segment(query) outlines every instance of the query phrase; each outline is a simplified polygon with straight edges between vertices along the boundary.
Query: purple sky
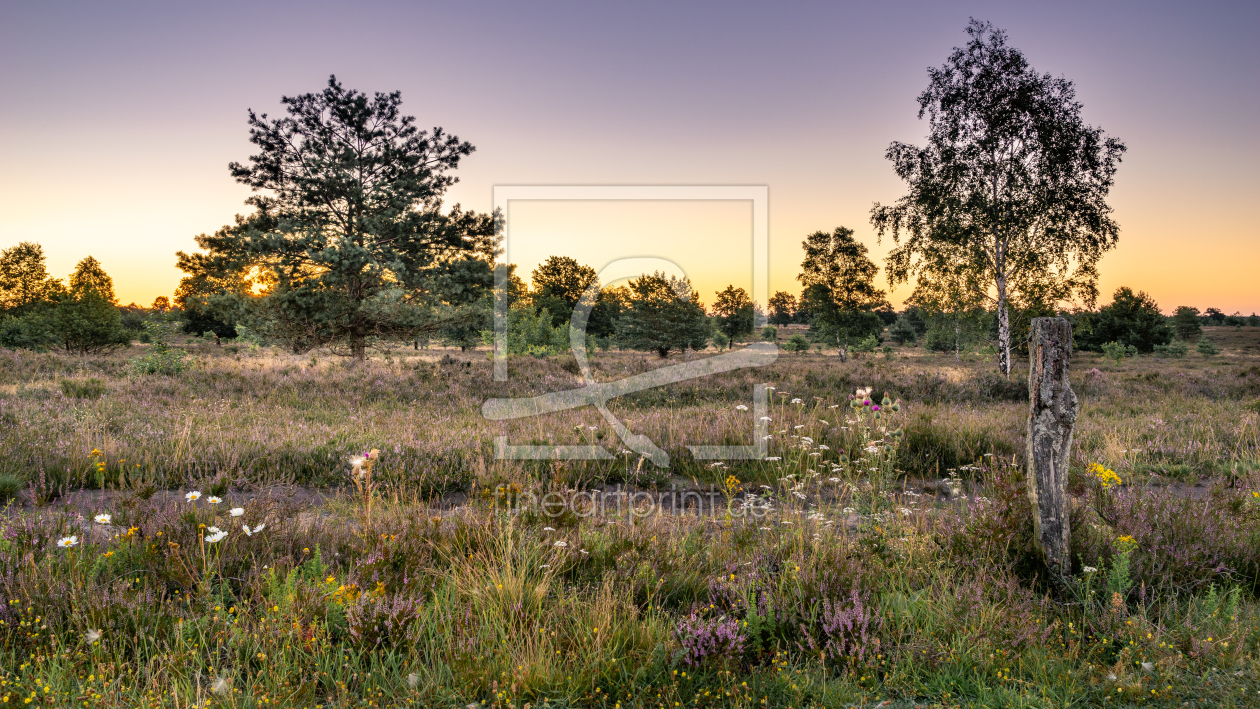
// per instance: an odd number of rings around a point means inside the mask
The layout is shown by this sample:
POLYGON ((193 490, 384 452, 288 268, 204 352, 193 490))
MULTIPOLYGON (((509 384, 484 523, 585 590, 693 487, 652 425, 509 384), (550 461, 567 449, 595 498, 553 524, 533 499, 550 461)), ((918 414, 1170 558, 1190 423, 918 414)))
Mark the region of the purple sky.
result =
MULTIPOLYGON (((801 239, 811 231, 846 225, 882 257, 867 219, 871 203, 892 201, 904 192, 883 154, 890 140, 923 141, 927 125, 917 120, 915 97, 926 85, 926 66, 942 64, 952 47, 962 44, 969 15, 996 23, 1039 69, 1074 80, 1088 120, 1129 144, 1111 201, 1122 229, 1121 246, 1101 263, 1103 303, 1119 284, 1149 291, 1166 311, 1180 304, 1260 312, 1260 229, 1254 216, 1260 159, 1260 3, 899 3, 788 5, 645 3, 491 4, 5 3, 0 9, 0 248, 28 239, 43 243, 54 275, 63 276, 89 252, 113 275, 121 300, 145 302, 172 292, 180 276, 172 254, 243 211, 248 190, 232 181, 225 164, 248 158, 246 108, 277 113, 280 96, 319 90, 332 72, 347 86, 368 92, 402 90, 405 111, 475 143, 449 200, 488 210, 493 184, 766 184, 770 187, 771 289, 796 291, 801 239)), ((694 278, 706 303, 721 280, 739 283, 742 276, 700 270, 694 278)), ((903 286, 891 295, 897 303, 910 292, 903 286)))

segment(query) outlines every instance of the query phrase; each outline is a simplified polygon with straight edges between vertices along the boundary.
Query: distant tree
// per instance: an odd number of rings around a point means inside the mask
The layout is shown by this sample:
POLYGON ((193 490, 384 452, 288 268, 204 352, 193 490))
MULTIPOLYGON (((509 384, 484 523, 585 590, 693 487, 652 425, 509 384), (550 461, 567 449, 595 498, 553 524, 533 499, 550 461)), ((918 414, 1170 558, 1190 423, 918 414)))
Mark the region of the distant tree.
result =
POLYGON ((915 344, 918 338, 918 333, 913 325, 905 315, 901 315, 889 330, 889 339, 900 345, 911 345, 915 344))
POLYGON ((788 292, 778 291, 770 298, 768 304, 770 310, 769 323, 776 325, 784 325, 792 323, 796 315, 797 305, 797 298, 788 292))
POLYGON ((1172 327, 1178 338, 1187 341, 1196 341, 1202 334, 1198 309, 1191 306, 1179 306, 1171 319, 1172 327))
MULTIPOLYGON (((572 310, 588 287, 597 281, 597 275, 592 267, 578 263, 575 259, 563 256, 550 256, 530 274, 536 298, 555 298, 567 305, 567 310, 572 310)), ((569 320, 565 312, 565 321, 569 320)))
POLYGON ((1253 312, 1254 313, 1247 317, 1247 325, 1251 327, 1260 327, 1260 316, 1253 312))
POLYGON ((602 338, 607 338, 615 334, 616 322, 626 311, 629 306, 630 298, 628 289, 624 286, 601 289, 587 321, 587 333, 592 336, 602 338))
POLYGON ((57 305, 52 317, 52 327, 65 351, 83 354, 106 352, 131 344, 131 334, 123 328, 120 310, 115 306, 112 280, 93 257, 87 257, 79 262, 69 279, 70 285, 69 293, 63 297, 57 305))
POLYGON ((1220 308, 1208 307, 1202 317, 1205 323, 1210 325, 1219 326, 1225 324, 1226 316, 1220 308))
POLYGON ((767 342, 777 342, 778 338, 778 327, 768 324, 762 328, 760 332, 760 339, 767 342))
POLYGON ((0 252, 0 310, 15 316, 20 316, 40 306, 53 303, 66 291, 60 281, 49 276, 42 246, 32 242, 22 242, 0 252))
POLYGON ((1113 302, 1086 317, 1088 324, 1076 338, 1079 348, 1100 351, 1104 344, 1112 342, 1135 348, 1137 352, 1151 353, 1157 345, 1166 345, 1172 340, 1172 330, 1166 322, 1154 300, 1144 292, 1135 293, 1129 287, 1121 287, 1114 292, 1113 302))
POLYGON ((171 309, 171 304, 169 299, 165 296, 157 296, 154 300, 151 306, 151 309, 161 314, 171 309))
POLYGON ((894 141, 886 152, 900 177, 908 183, 909 193, 892 205, 874 205, 870 216, 881 237, 889 232, 897 245, 887 259, 890 283, 902 282, 924 269, 933 270, 952 259, 974 271, 997 310, 999 369, 1010 374, 1011 328, 1009 304, 1013 297, 1051 306, 1074 297, 1091 306, 1096 296, 1097 261, 1118 242, 1118 227, 1105 200, 1125 148, 1122 142, 1083 122, 1072 82, 1035 72, 1020 51, 1006 44, 1006 34, 988 23, 972 20, 966 31, 970 38, 965 48, 956 48, 943 66, 929 69, 929 86, 919 97, 919 118, 928 115, 931 129, 926 149, 894 141))
POLYGON ((229 167, 236 180, 260 192, 246 201, 257 211, 200 242, 216 263, 215 271, 255 272, 263 292, 246 312, 261 311, 274 331, 292 333, 362 361, 370 344, 392 338, 406 338, 440 329, 443 317, 458 317, 458 310, 441 304, 441 288, 434 285, 447 264, 482 253, 495 240, 495 218, 453 208, 448 215, 442 211, 441 197, 456 178, 449 174, 474 147, 435 127, 432 132, 417 130, 414 118, 400 114, 400 93, 367 95, 343 88, 332 76, 323 92, 283 98, 288 116, 275 119, 249 111, 250 139, 260 150, 246 164, 232 163, 229 167))
POLYGON ((931 351, 953 351, 957 360, 961 360, 961 351, 979 337, 985 313, 983 307, 986 297, 982 283, 974 270, 958 260, 942 259, 925 266, 918 271, 915 289, 908 300, 907 318, 912 323, 916 320, 924 323, 924 345, 931 351))
MULTIPOLYGON (((217 338, 235 338, 237 334, 233 321, 246 315, 249 294, 254 284, 248 277, 244 267, 227 259, 196 252, 189 254, 181 251, 176 253, 178 268, 186 273, 175 290, 174 303, 183 313, 185 332, 200 336, 211 331, 217 338)), ((231 238, 226 227, 212 237, 202 234, 194 238, 202 248, 209 249, 218 241, 225 241, 231 238)), ((265 329, 258 322, 251 322, 255 329, 261 331, 265 329)), ((259 304, 258 311, 268 310, 263 304, 259 304)), ((293 352, 306 351, 299 348, 293 352)))
POLYGON ((854 239, 852 229, 838 227, 831 233, 821 231, 810 234, 802 244, 805 254, 798 279, 804 286, 800 309, 810 313, 812 328, 820 339, 829 339, 835 341, 841 360, 845 358, 850 341, 858 341, 883 331, 883 321, 875 310, 885 304, 884 292, 873 287, 873 279, 879 268, 867 257, 867 247, 854 239))
POLYGON ((736 288, 731 284, 725 290, 717 293, 713 307, 717 329, 727 337, 727 345, 738 338, 752 335, 754 326, 754 304, 746 291, 742 288, 736 288))
POLYGON ((88 291, 93 291, 111 305, 117 303, 112 280, 104 270, 100 263, 91 255, 81 260, 76 266, 69 279, 69 291, 71 295, 78 296, 88 291))
POLYGON ((706 315, 697 293, 692 289, 689 279, 680 279, 657 272, 643 275, 629 282, 630 302, 628 308, 618 321, 617 336, 623 348, 655 352, 662 358, 667 358, 671 351, 702 350, 708 345, 709 327, 706 315))

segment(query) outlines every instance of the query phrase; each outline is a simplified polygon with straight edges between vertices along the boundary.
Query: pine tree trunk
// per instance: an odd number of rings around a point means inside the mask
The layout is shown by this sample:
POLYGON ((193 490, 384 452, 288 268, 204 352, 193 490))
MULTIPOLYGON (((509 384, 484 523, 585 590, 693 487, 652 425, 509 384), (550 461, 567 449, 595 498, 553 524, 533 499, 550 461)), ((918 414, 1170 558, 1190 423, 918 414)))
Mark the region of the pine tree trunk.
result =
POLYGON ((1069 322, 1062 318, 1037 318, 1032 321, 1029 340, 1029 381, 1030 411, 1028 420, 1026 460, 1029 494, 1033 509, 1036 542, 1051 572, 1061 578, 1070 574, 1070 548, 1069 497, 1067 487, 1073 432, 1078 410, 1077 398, 1070 385, 1069 372, 1072 343, 1072 330, 1069 322))
POLYGON ((365 336, 357 333, 351 335, 350 343, 352 356, 356 362, 363 362, 366 357, 366 353, 365 336))

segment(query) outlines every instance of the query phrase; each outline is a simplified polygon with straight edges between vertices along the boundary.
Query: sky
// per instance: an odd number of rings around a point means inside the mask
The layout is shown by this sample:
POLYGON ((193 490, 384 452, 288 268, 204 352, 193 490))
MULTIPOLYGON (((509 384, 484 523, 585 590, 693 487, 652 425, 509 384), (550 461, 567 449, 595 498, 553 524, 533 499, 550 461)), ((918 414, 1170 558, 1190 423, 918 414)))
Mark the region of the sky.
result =
MULTIPOLYGON (((593 3, 173 3, 1 2, 0 16, 0 249, 27 240, 43 244, 53 276, 64 277, 89 253, 112 275, 120 301, 146 304, 179 284, 174 252, 195 249, 194 236, 232 222, 250 191, 230 178, 226 164, 250 157, 246 110, 279 114, 281 97, 322 90, 330 74, 360 92, 401 90, 404 110, 424 126, 440 126, 475 145, 446 199, 476 210, 490 210, 494 185, 768 185, 771 290, 799 291, 800 242, 811 232, 849 226, 879 264, 892 243, 878 240, 868 221, 872 204, 893 202, 906 191, 883 154, 892 140, 923 144, 927 123, 918 119, 916 97, 927 85, 927 72, 963 42, 969 16, 996 23, 1037 69, 1074 81, 1085 119, 1128 145, 1109 200, 1121 229, 1120 245, 1100 262, 1102 302, 1120 285, 1147 291, 1166 312, 1180 305, 1260 313, 1260 226, 1253 213, 1260 189, 1260 4, 1253 2, 1167 2, 593 3)), ((521 238, 511 257, 525 277, 546 254, 568 254, 595 267, 628 254, 676 257, 708 304, 727 283, 750 288, 750 210, 740 205, 555 203, 514 209, 509 234, 521 238)), ((904 284, 889 294, 896 306, 910 293, 904 284)))

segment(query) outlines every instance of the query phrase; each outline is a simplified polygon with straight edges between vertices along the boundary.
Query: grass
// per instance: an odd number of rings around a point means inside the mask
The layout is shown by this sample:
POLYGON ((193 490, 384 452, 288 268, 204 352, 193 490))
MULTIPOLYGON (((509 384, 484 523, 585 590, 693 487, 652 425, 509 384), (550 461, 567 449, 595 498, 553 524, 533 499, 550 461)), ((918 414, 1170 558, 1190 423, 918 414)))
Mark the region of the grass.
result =
MULTIPOLYGON (((1212 359, 1106 361, 1081 354, 1072 373, 1083 403, 1073 479, 1073 581, 1049 586, 1032 545, 1031 514, 1017 467, 1024 405, 1020 380, 993 377, 989 362, 927 357, 913 348, 845 364, 822 355, 789 356, 770 366, 612 401, 616 416, 672 454, 668 472, 623 455, 611 462, 496 462, 491 440, 620 445, 593 411, 575 410, 502 426, 482 420, 478 407, 487 396, 522 396, 576 386, 572 359, 513 360, 511 383, 494 384, 483 352, 448 360, 407 352, 352 368, 325 358, 242 352, 185 343, 197 363, 179 376, 129 374, 127 354, 94 359, 0 352, 0 472, 25 489, 0 518, 0 702, 69 706, 836 707, 863 706, 1256 706, 1260 698, 1260 480, 1255 470, 1260 369, 1245 342, 1212 359), (752 413, 738 410, 758 382, 773 383, 771 460, 712 463, 686 457, 686 444, 747 443, 752 413), (668 492, 683 481, 714 490, 690 512, 655 514, 656 493, 592 502, 623 484, 668 492), (379 447, 370 517, 361 490, 351 493, 347 456, 379 447), (847 397, 860 384, 902 399, 899 410, 877 420, 847 397), (927 493, 922 481, 951 474, 967 481, 962 500, 927 493), (98 398, 68 396, 61 381, 103 383, 98 398), (1094 461, 1114 470, 1124 484, 1106 484, 1085 471, 1094 461), (330 500, 294 493, 293 484, 324 489, 330 500)), ((595 356, 597 378, 607 380, 661 365, 637 354, 607 353, 595 356)))

